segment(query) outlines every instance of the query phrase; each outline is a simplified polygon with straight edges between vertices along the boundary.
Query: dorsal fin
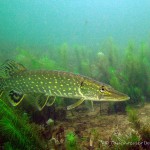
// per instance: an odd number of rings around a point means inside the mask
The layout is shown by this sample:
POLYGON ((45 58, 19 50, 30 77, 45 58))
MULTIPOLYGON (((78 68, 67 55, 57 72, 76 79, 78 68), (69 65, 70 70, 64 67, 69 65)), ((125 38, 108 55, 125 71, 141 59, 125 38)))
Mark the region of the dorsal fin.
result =
POLYGON ((0 66, 0 78, 7 78, 13 75, 13 74, 17 74, 18 73, 26 70, 26 69, 23 65, 16 62, 12 60, 7 60, 5 63, 0 66))

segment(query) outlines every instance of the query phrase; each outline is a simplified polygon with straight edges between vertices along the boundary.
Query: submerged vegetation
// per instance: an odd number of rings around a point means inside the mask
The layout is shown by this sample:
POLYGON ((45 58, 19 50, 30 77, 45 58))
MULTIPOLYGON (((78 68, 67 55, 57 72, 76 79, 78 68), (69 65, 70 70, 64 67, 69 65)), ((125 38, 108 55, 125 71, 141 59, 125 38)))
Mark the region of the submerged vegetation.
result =
POLYGON ((77 73, 91 77, 99 81, 109 84, 120 91, 127 94, 132 98, 126 103, 133 104, 138 104, 138 103, 142 104, 146 101, 150 101, 148 98, 150 89, 150 68, 150 60, 149 62, 150 54, 150 47, 147 43, 143 43, 138 47, 132 42, 122 51, 114 44, 112 40, 109 40, 104 43, 102 47, 97 50, 90 49, 86 47, 82 46, 76 46, 70 47, 66 42, 59 47, 53 47, 53 49, 47 50, 42 54, 40 54, 40 50, 35 51, 21 48, 17 47, 16 51, 11 53, 15 53, 14 57, 11 58, 23 64, 30 69, 41 69, 58 70, 62 70, 77 73))
POLYGON ((8 149, 13 149, 11 150, 18 149, 24 149, 26 150, 31 149, 35 150, 40 148, 41 150, 44 149, 44 141, 41 141, 40 136, 37 131, 37 128, 35 124, 34 123, 32 124, 29 123, 29 118, 25 115, 23 115, 23 113, 18 112, 11 107, 8 106, 4 101, 0 99, 0 133, 2 142, 0 145, 4 144, 3 148, 7 150, 8 149))
MULTIPOLYGON (((132 131, 128 134, 123 135, 123 134, 112 135, 110 139, 109 143, 105 148, 112 149, 130 149, 137 148, 136 146, 128 145, 117 145, 113 142, 119 143, 132 142, 137 143, 135 142, 149 141, 150 137, 150 128, 149 124, 143 124, 139 119, 138 114, 136 109, 132 109, 132 107, 138 106, 144 106, 144 104, 150 102, 150 47, 147 43, 143 43, 138 47, 132 42, 122 51, 114 44, 112 40, 109 40, 103 44, 103 46, 98 49, 94 50, 86 47, 77 45, 72 47, 66 43, 46 50, 41 55, 41 50, 34 51, 26 48, 22 48, 18 47, 14 51, 10 51, 9 55, 13 57, 9 58, 6 53, 4 53, 0 63, 2 64, 4 60, 3 58, 14 59, 25 66, 30 69, 38 69, 61 70, 67 71, 84 75, 91 77, 101 82, 109 84, 116 89, 130 96, 130 100, 119 104, 121 109, 127 108, 121 111, 127 112, 129 122, 131 123, 132 131)), ((79 131, 73 132, 72 131, 68 132, 62 136, 62 132, 64 134, 64 129, 60 128, 54 132, 52 128, 49 133, 44 133, 44 136, 49 137, 44 141, 42 136, 38 125, 31 121, 29 116, 24 114, 23 109, 19 110, 19 111, 11 107, 4 101, 0 98, 0 142, 4 149, 30 149, 34 150, 39 149, 45 149, 48 141, 51 149, 52 142, 55 148, 56 138, 59 143, 58 145, 62 144, 61 139, 63 139, 63 143, 68 150, 73 149, 77 150, 80 146, 78 144, 81 138, 81 134, 79 131)), ((89 145, 89 149, 94 147, 95 141, 100 139, 99 135, 95 129, 91 134, 90 140, 86 136, 85 141, 88 141, 89 145)), ((69 104, 71 100, 67 101, 63 101, 61 98, 57 98, 52 110, 54 112, 56 112, 55 106, 60 107, 64 107, 69 104)), ((117 108, 116 103, 111 103, 110 107, 115 113, 117 108)), ((60 121, 64 117, 53 117, 53 119, 57 118, 60 121)), ((49 113, 45 113, 46 115, 50 116, 49 113)), ((57 122, 54 121, 54 127, 57 122)), ((59 114, 62 114, 61 109, 59 114)), ((44 111, 40 112, 44 114, 44 111)), ((141 146, 145 148, 143 144, 141 146)), ((88 105, 89 103, 84 104, 88 105)), ((101 142, 98 143, 101 145, 101 142)), ((29 115, 33 115, 32 113, 29 115)), ((79 110, 80 113, 80 107, 79 110)))
POLYGON ((66 134, 66 146, 68 150, 77 150, 77 136, 74 134, 76 133, 70 132, 66 134))
POLYGON ((149 141, 150 139, 150 124, 149 122, 143 123, 140 121, 138 111, 134 108, 128 107, 126 110, 128 115, 128 119, 131 124, 133 128, 134 129, 138 132, 140 136, 142 141, 149 141))

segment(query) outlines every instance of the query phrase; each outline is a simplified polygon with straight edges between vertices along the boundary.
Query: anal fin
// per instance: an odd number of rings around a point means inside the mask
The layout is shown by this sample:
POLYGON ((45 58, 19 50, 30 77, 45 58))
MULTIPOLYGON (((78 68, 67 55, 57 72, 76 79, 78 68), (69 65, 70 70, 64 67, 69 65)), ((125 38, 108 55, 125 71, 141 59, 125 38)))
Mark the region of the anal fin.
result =
POLYGON ((67 106, 67 110, 70 110, 78 106, 82 103, 84 103, 82 102, 86 99, 84 98, 82 98, 75 103, 71 105, 67 106))
POLYGON ((14 106, 16 106, 23 100, 24 96, 24 94, 17 92, 12 90, 12 91, 9 92, 9 99, 10 103, 14 106))
POLYGON ((36 103, 38 110, 40 110, 41 111, 45 106, 46 105, 49 98, 49 96, 42 94, 41 94, 37 96, 36 99, 36 103))

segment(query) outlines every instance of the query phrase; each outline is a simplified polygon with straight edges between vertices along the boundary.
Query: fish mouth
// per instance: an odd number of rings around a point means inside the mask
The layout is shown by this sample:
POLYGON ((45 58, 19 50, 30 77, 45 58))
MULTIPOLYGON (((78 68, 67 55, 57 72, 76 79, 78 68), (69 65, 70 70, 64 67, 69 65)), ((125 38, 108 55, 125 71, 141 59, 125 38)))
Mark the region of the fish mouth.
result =
POLYGON ((131 98, 127 95, 123 93, 119 92, 115 90, 111 91, 108 95, 103 95, 100 99, 100 101, 115 101, 113 102, 118 101, 126 101, 130 99, 131 98))

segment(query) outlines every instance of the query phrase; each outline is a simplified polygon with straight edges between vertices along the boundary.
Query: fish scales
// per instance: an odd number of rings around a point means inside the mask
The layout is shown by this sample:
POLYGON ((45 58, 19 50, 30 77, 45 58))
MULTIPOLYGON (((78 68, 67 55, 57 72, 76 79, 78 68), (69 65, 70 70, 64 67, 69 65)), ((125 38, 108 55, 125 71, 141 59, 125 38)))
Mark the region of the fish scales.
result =
POLYGON ((56 96, 69 97, 79 98, 82 96, 79 90, 81 82, 84 80, 84 77, 83 77, 79 75, 75 75, 71 73, 69 73, 58 71, 42 71, 38 70, 40 71, 25 71, 13 76, 12 77, 5 80, 5 86, 6 86, 20 92, 27 93, 33 93, 31 92, 38 93, 45 93, 48 95, 56 96))
POLYGON ((33 93, 37 94, 37 98, 36 102, 39 109, 40 110, 42 110, 45 105, 50 106, 54 103, 55 99, 56 96, 61 97, 71 98, 76 99, 80 99, 76 103, 67 107, 68 111, 69 110, 76 107, 81 104, 84 100, 99 101, 124 101, 129 99, 128 95, 125 94, 118 91, 114 89, 109 85, 99 82, 87 77, 80 75, 67 72, 60 71, 36 70, 28 70, 22 65, 10 60, 11 61, 8 61, 0 67, 0 96, 2 95, 3 91, 9 91, 9 96, 11 97, 10 101, 12 105, 17 106, 23 99, 25 94, 30 94, 32 95, 33 93))

